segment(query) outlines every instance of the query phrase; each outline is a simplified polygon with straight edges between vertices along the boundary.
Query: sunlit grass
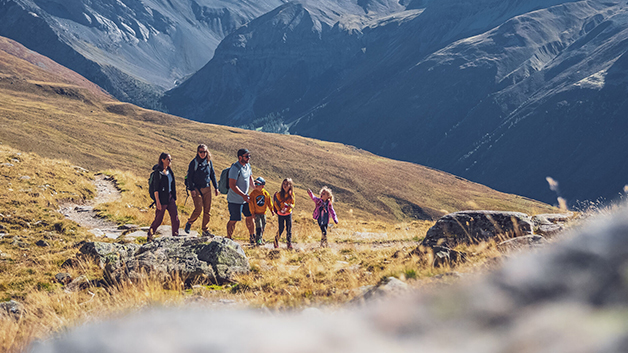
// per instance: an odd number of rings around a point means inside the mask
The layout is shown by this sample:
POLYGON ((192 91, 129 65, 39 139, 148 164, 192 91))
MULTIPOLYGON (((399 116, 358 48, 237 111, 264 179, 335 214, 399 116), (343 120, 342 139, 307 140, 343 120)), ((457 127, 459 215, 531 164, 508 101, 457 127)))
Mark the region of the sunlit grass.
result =
MULTIPOLYGON (((112 287, 98 285, 103 279, 102 270, 93 263, 81 262, 73 267, 61 267, 65 260, 75 257, 81 241, 116 241, 98 238, 56 211, 60 202, 69 199, 79 203, 94 198, 93 174, 64 161, 47 159, 31 153, 25 153, 0 145, 0 163, 12 163, 11 167, 0 167, 3 177, 0 181, 1 232, 5 234, 0 240, 0 300, 15 299, 24 305, 25 311, 20 320, 0 315, 0 351, 22 351, 32 341, 86 321, 97 320, 154 305, 183 305, 189 300, 209 302, 224 299, 243 305, 279 310, 317 306, 334 307, 348 302, 386 277, 398 277, 415 288, 455 280, 456 276, 438 276, 452 272, 476 272, 500 256, 494 243, 457 247, 468 254, 467 262, 434 267, 430 252, 415 251, 427 230, 435 222, 418 220, 391 222, 375 219, 365 219, 348 211, 328 232, 329 248, 320 248, 320 229, 311 216, 311 200, 295 210, 293 230, 296 251, 285 250, 285 234, 278 250, 271 247, 247 247, 248 233, 242 221, 236 229, 235 239, 243 245, 251 266, 251 273, 238 275, 235 283, 223 286, 202 284, 187 288, 177 279, 166 281, 151 277, 137 282, 124 282, 112 287), (66 288, 55 280, 55 274, 67 271, 74 279, 84 275, 91 285, 75 292, 66 292, 66 288), (34 244, 39 240, 45 240, 49 246, 39 247, 34 244)), ((102 172, 113 178, 122 195, 119 200, 97 205, 98 214, 119 224, 130 223, 145 226, 152 222, 154 209, 148 209, 147 178, 130 172, 113 169, 102 172)), ((217 197, 213 203, 210 230, 217 235, 224 235, 228 214, 224 197, 217 197)), ((182 222, 186 221, 194 206, 181 192, 178 204, 182 222)), ((271 243, 277 229, 277 220, 269 215, 264 239, 271 243)), ((200 221, 193 227, 200 228, 200 221)))

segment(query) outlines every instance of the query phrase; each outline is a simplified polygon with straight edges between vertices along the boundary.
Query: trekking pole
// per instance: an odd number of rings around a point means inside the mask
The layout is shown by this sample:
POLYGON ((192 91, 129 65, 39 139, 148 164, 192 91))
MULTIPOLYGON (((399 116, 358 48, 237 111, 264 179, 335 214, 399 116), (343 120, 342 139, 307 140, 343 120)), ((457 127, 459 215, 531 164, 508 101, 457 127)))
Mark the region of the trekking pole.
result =
POLYGON ((187 200, 189 197, 189 191, 186 187, 186 199, 184 201, 184 205, 183 205, 185 208, 185 205, 187 201, 187 200))

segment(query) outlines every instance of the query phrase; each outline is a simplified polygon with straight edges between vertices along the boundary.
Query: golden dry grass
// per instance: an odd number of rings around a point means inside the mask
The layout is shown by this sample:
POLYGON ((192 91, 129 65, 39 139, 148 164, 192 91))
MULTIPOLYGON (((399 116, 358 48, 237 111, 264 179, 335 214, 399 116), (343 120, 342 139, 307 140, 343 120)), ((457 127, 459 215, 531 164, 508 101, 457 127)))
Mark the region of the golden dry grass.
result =
MULTIPOLYGON (((75 255, 82 240, 114 241, 105 239, 97 239, 85 229, 65 219, 56 210, 60 201, 71 199, 79 203, 94 196, 93 175, 65 161, 44 158, 32 153, 24 153, 0 144, 0 162, 14 165, 1 167, 0 194, 1 225, 3 234, 0 244, 0 300, 16 299, 24 305, 26 311, 19 320, 0 314, 0 351, 23 351, 32 341, 86 321, 96 320, 154 305, 183 305, 190 300, 198 301, 226 299, 254 307, 266 307, 278 310, 313 305, 335 306, 345 303, 360 293, 365 287, 377 284, 383 277, 392 276, 404 279, 411 285, 422 286, 429 284, 433 276, 451 271, 449 267, 435 268, 429 265, 431 259, 411 253, 433 221, 413 221, 394 224, 375 220, 366 221, 350 216, 329 231, 330 248, 319 248, 320 232, 309 212, 302 211, 295 216, 294 237, 300 250, 291 252, 282 243, 281 250, 244 247, 253 271, 237 277, 237 284, 224 286, 200 285, 186 289, 177 279, 164 283, 155 278, 133 283, 123 283, 115 287, 100 287, 95 285, 102 279, 102 271, 93 263, 84 263, 75 267, 61 267, 62 263, 75 255), (83 290, 68 293, 53 277, 60 272, 67 272, 74 278, 85 276, 93 285, 83 290), (34 245, 37 240, 45 240, 50 246, 42 247, 34 245)), ((98 205, 99 213, 116 221, 146 225, 152 221, 152 210, 147 211, 148 199, 144 190, 145 179, 123 171, 109 170, 104 172, 114 177, 122 195, 120 201, 98 205)), ((223 198, 216 202, 210 227, 223 230, 228 217, 223 198)), ((455 269, 461 271, 483 262, 490 252, 483 249, 469 264, 455 269)), ((243 225, 239 225, 236 240, 245 243, 248 237, 243 225)), ((271 220, 264 238, 270 240, 276 230, 276 221, 271 220)), ((180 207, 183 217, 192 210, 189 203, 180 207)))

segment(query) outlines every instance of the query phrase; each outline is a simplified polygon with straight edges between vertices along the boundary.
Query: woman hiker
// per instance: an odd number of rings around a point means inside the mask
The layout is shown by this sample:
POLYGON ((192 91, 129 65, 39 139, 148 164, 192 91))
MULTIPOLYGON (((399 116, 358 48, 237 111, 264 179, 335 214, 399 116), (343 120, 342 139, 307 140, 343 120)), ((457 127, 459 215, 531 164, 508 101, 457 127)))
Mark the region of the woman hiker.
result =
POLYGON ((214 195, 218 197, 218 187, 210 152, 205 144, 200 144, 197 148, 197 154, 194 159, 190 162, 186 178, 186 186, 190 191, 194 206, 194 210, 185 225, 184 231, 189 234, 192 225, 202 213, 203 214, 201 226, 202 232, 202 236, 209 236, 208 224, 210 220, 210 214, 212 198, 212 191, 211 187, 213 184, 214 190, 214 195))
POLYGON ((164 152, 159 157, 158 164, 153 167, 154 172, 151 178, 152 187, 151 188, 154 192, 155 201, 156 207, 155 218, 148 231, 147 240, 149 242, 153 240, 157 229, 162 223, 166 210, 167 210, 170 216, 172 229, 172 236, 178 236, 180 222, 179 220, 176 202, 176 188, 175 177, 170 167, 171 163, 171 156, 164 152))

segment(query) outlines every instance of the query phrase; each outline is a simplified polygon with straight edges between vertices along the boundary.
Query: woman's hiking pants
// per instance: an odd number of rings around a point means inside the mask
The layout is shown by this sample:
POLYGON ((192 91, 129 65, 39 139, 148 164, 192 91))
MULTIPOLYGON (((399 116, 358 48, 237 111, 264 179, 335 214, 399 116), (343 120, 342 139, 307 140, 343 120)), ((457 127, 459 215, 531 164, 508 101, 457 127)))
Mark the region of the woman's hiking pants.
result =
POLYGON ((200 188, 200 194, 197 189, 196 197, 192 197, 194 204, 194 210, 190 216, 187 222, 190 225, 194 223, 202 213, 203 214, 202 221, 202 231, 208 231, 208 224, 210 220, 210 214, 212 198, 211 191, 211 187, 200 188))
POLYGON ((149 229, 150 234, 155 234, 157 229, 161 224, 163 220, 166 211, 168 211, 171 220, 172 230, 172 236, 178 236, 179 228, 180 224, 177 207, 175 200, 171 196, 168 205, 162 205, 162 209, 160 210, 156 208, 155 218, 149 229))

